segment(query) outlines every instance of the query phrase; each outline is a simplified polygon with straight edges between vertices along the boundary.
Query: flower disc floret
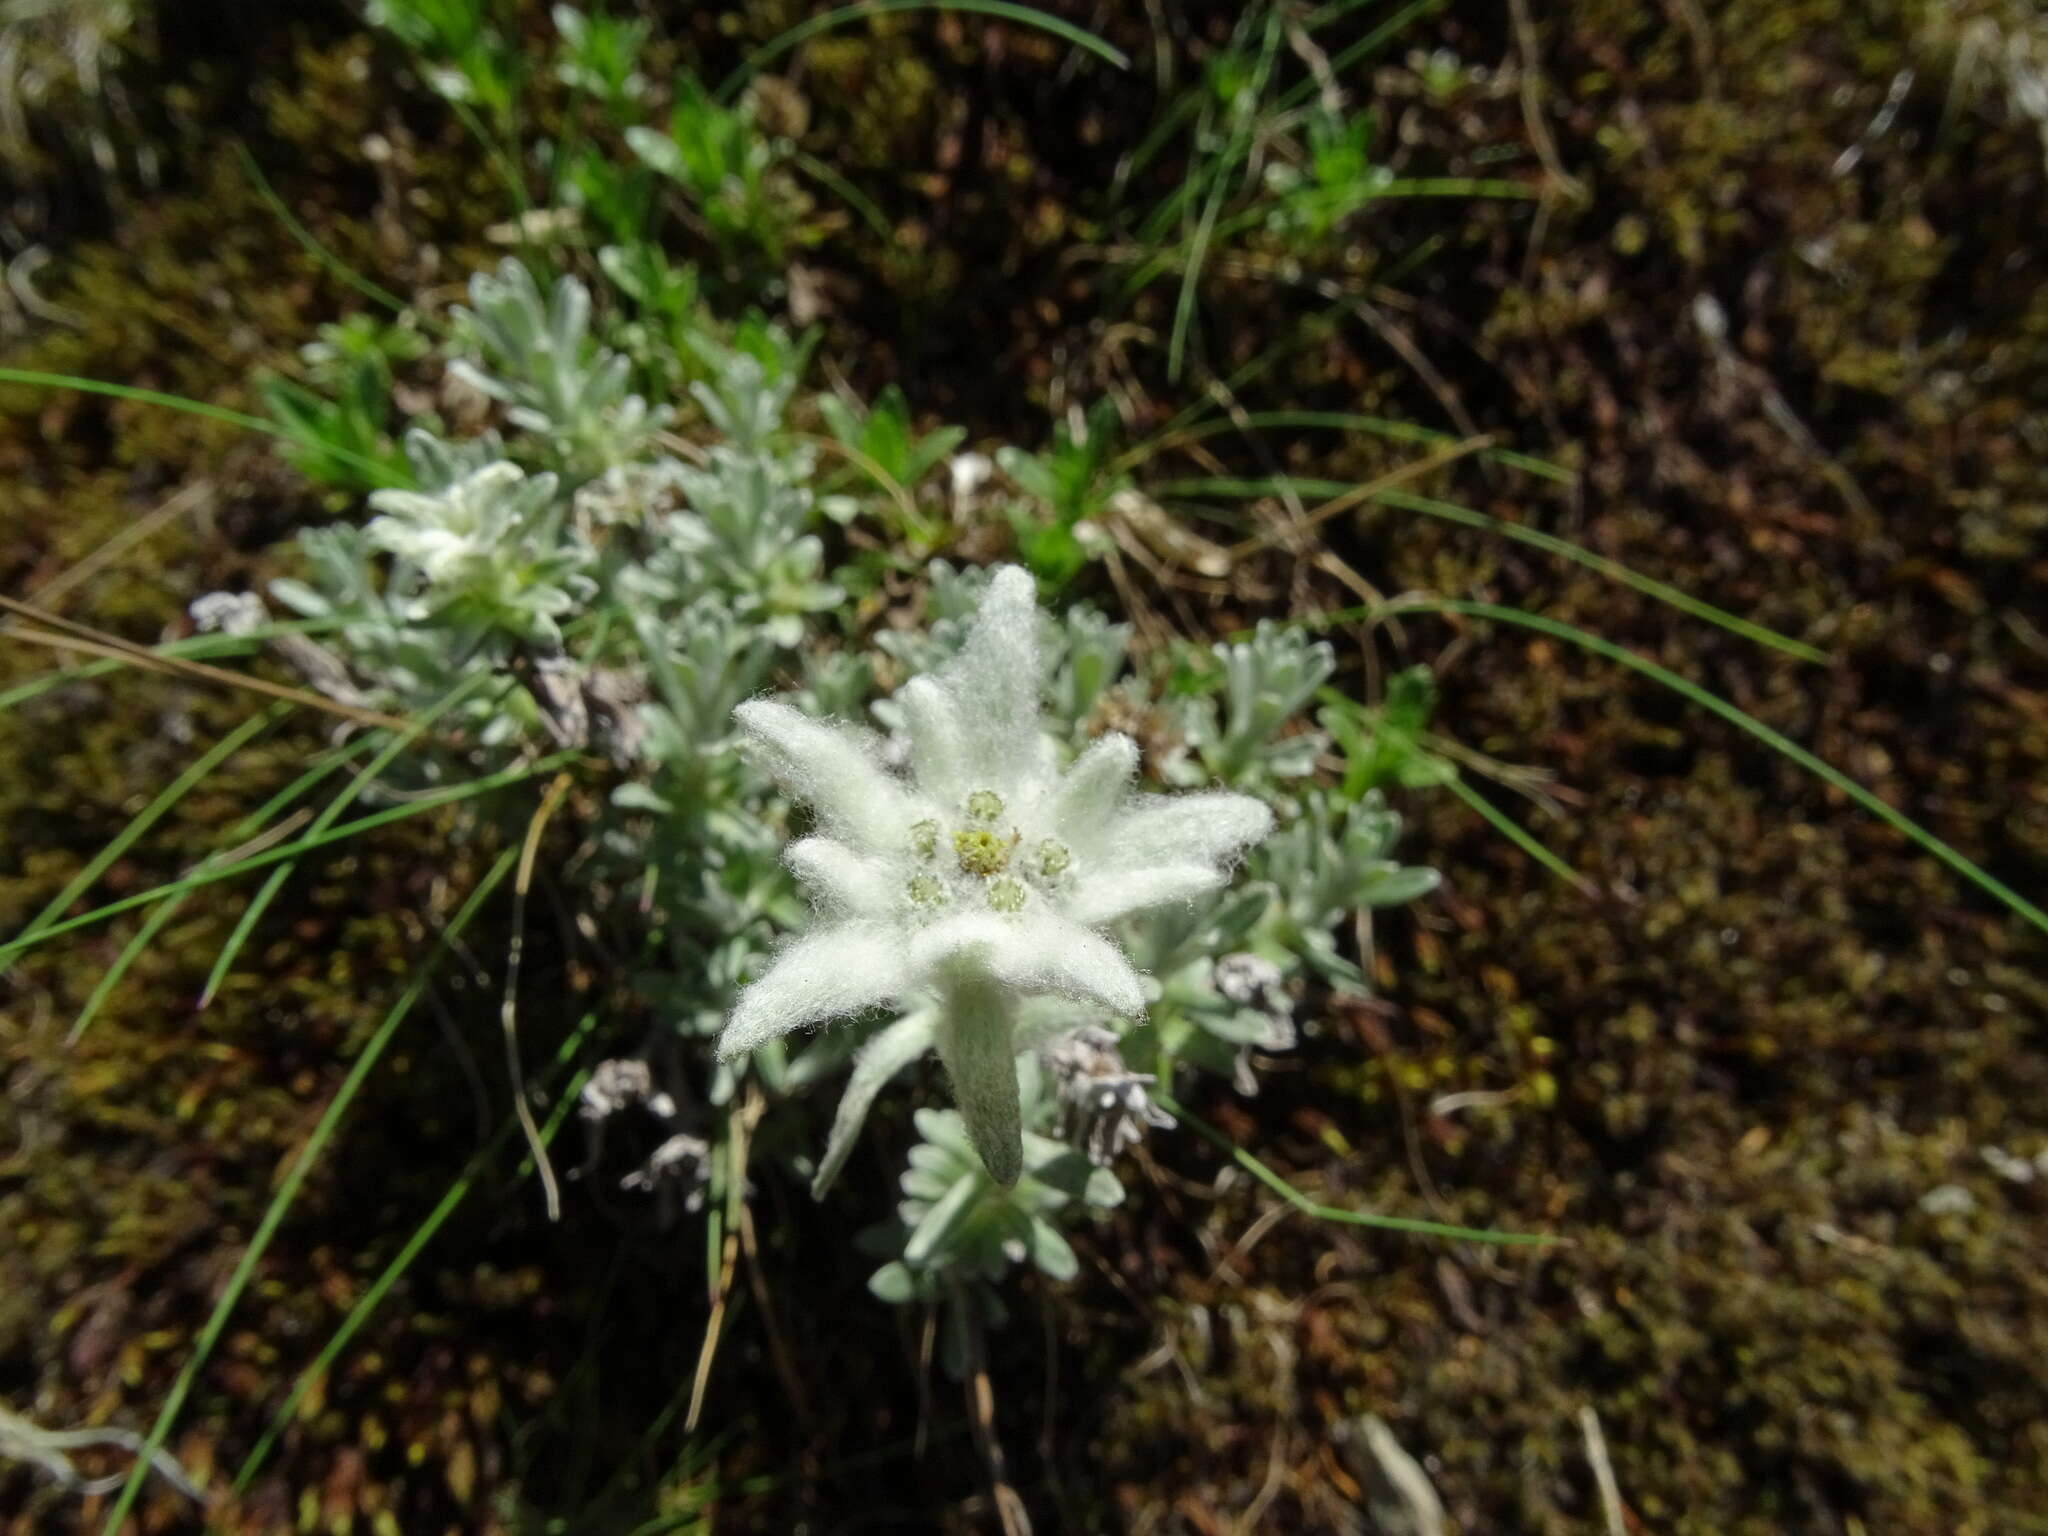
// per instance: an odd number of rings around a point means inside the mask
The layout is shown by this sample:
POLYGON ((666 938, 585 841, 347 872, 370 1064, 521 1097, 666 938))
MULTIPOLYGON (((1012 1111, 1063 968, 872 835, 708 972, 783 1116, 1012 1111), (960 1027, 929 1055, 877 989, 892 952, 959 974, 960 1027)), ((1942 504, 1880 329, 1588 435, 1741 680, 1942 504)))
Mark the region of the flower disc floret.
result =
POLYGON ((992 910, 1004 913, 1017 913, 1024 909, 1027 898, 1026 889, 1022 883, 1014 878, 1005 877, 990 882, 987 888, 987 903, 992 910))
POLYGON ((986 828, 969 828, 954 832, 952 841, 960 869, 964 873, 985 878, 999 874, 1008 867, 1014 846, 1013 842, 986 828))

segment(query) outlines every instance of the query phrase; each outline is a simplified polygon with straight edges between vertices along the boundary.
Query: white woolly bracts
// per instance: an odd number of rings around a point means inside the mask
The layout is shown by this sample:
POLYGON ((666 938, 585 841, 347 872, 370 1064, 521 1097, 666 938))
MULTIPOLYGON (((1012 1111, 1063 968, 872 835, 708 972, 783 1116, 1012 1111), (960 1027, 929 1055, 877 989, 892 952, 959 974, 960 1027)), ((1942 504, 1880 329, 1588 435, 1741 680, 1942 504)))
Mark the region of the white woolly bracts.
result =
POLYGON ((1145 1008, 1141 977, 1104 929, 1134 912, 1192 899, 1224 885, 1239 854, 1270 832, 1272 815, 1257 799, 1226 792, 1150 796, 1132 791, 1139 748, 1121 733, 1100 737, 1063 771, 1041 723, 1039 617, 1031 576, 1015 566, 996 570, 962 651, 941 673, 912 679, 897 695, 908 740, 908 773, 891 773, 871 732, 810 718, 784 702, 752 701, 735 712, 752 750, 787 792, 816 813, 818 832, 790 846, 785 860, 815 899, 814 922, 738 1000, 718 1044, 721 1056, 736 1057, 793 1030, 886 1005, 937 1004, 934 1038, 972 1142, 994 1179, 1014 1183, 1023 1160, 1014 1013, 1022 999, 1051 993, 1136 1018, 1145 1008))

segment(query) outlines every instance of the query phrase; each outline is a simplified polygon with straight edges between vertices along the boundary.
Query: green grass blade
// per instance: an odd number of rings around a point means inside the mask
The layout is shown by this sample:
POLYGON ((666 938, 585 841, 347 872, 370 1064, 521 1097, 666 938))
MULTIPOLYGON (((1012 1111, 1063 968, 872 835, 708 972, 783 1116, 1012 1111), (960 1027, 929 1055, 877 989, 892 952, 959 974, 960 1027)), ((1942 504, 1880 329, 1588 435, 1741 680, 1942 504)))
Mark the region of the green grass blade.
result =
POLYGON ((718 87, 716 99, 729 103, 744 84, 770 62, 817 35, 843 25, 871 17, 925 9, 964 12, 1008 20, 1049 32, 1122 70, 1130 67, 1128 58, 1104 40, 1079 27, 1031 7, 1002 0, 867 0, 819 14, 790 28, 746 58, 718 87))
POLYGON ((180 879, 128 896, 86 913, 52 924, 32 939, 15 938, 0 946, 0 969, 8 965, 27 948, 164 899, 303 855, 312 849, 337 843, 390 823, 428 812, 560 769, 582 757, 578 751, 566 750, 545 758, 427 794, 410 803, 380 811, 337 826, 317 837, 309 836, 230 864, 198 870, 180 879))
MULTIPOLYGON (((1809 662, 1826 665, 1831 659, 1826 652, 1734 614, 1572 542, 1465 507, 1393 488, 1371 497, 1372 503, 1419 513, 1499 535, 1565 558, 1666 604, 1764 646, 1809 662)), ((1288 477, 1241 479, 1206 477, 1163 482, 1152 488, 1158 496, 1250 496, 1279 494, 1284 488, 1302 496, 1328 498, 1356 488, 1346 482, 1288 477)))
MULTIPOLYGON (((1370 33, 1330 58, 1329 72, 1341 79, 1345 71, 1389 41, 1416 20, 1441 8, 1446 0, 1414 0, 1370 33)), ((1291 110, 1304 102, 1319 89, 1319 82, 1312 77, 1299 83, 1280 98, 1279 111, 1291 110)))
POLYGON ((1199 421, 1203 416, 1284 361, 1326 344, 1335 321, 1351 310, 1353 301, 1341 298, 1304 317, 1281 338, 1236 366, 1218 383, 1212 377, 1207 386, 1154 433, 1112 463, 1117 470, 1132 468, 1150 456, 1161 440, 1199 421))
POLYGON ((1193 1115, 1172 1097, 1155 1089, 1151 1096, 1164 1109, 1196 1130, 1199 1135, 1230 1155, 1234 1161, 1295 1208, 1318 1220, 1507 1246, 1555 1246, 1567 1240, 1548 1235, 1468 1228, 1416 1218, 1405 1218, 1342 1209, 1312 1201, 1248 1151, 1236 1145, 1220 1131, 1193 1115))
POLYGON ((497 886, 509 875, 519 855, 516 848, 504 851, 446 927, 428 958, 417 968, 405 988, 358 1055, 290 1167, 194 1343, 193 1350, 172 1387, 103 1526, 103 1536, 118 1536, 145 1480, 152 1456, 164 1445, 197 1376, 214 1349, 227 1322, 312 1167, 362 1085, 433 976, 443 958, 497 886))
MULTIPOLYGON (((1495 178, 1440 177, 1392 179, 1376 185, 1368 192, 1355 194, 1303 194, 1310 202, 1321 207, 1333 220, 1361 212, 1374 201, 1406 197, 1459 197, 1504 200, 1536 200, 1541 194, 1525 183, 1495 178)), ((1258 202, 1218 223, 1211 234, 1217 242, 1266 224, 1274 211, 1273 203, 1258 202)), ((1162 251, 1151 270, 1172 265, 1180 259, 1178 250, 1162 251)))
POLYGON ((1742 709, 1661 665, 1602 638, 1545 616, 1488 603, 1449 599, 1416 598, 1317 618, 1317 627, 1358 617, 1378 617, 1405 612, 1439 612, 1498 621, 1529 629, 1572 643, 1654 680, 1761 741, 1841 793, 2041 931, 2048 934, 2048 913, 1985 871, 1972 860, 1830 764, 1742 709))
POLYGON ((1620 563, 1563 539, 1468 508, 1396 489, 1375 498, 1383 504, 1498 534, 1578 563, 1661 602, 1762 645, 1809 662, 1826 665, 1832 660, 1826 652, 1740 617, 1656 579, 1641 574, 1620 563))
MULTIPOLYGON (((325 808, 308 828, 308 836, 323 834, 367 790, 390 763, 417 740, 440 716, 476 690, 485 679, 478 676, 463 682, 415 718, 405 731, 394 733, 375 756, 325 808)), ((245 908, 218 955, 201 992, 198 1007, 208 1007, 267 908, 296 870, 296 860, 276 867, 245 908)))
POLYGON ((1311 33, 1365 4, 1376 3, 1376 0, 1332 0, 1302 18, 1301 25, 1311 33))
MULTIPOLYGON (((1256 120, 1256 114, 1248 108, 1240 112, 1219 159, 1207 170, 1211 186, 1189 246, 1169 339, 1168 378, 1176 382, 1180 377, 1202 269, 1235 168, 1250 152, 1256 120)), ((1257 66, 1245 90, 1251 101, 1256 102, 1270 78, 1281 34, 1281 18, 1277 10, 1268 17, 1257 66)))
POLYGON ((18 940, 33 940, 60 917, 62 913, 163 816, 222 763, 258 735, 274 726, 288 711, 289 705, 273 705, 250 717, 197 759, 98 851, 23 930, 18 940))
POLYGON ((806 153, 798 152, 792 158, 794 164, 824 185, 856 212, 874 234, 886 242, 895 240, 895 232, 878 206, 852 183, 826 163, 806 153))
POLYGON ((1589 898, 1598 895, 1593 884, 1460 777, 1454 774, 1445 780, 1446 787, 1505 837, 1552 874, 1589 898))
POLYGON ((296 218, 265 176, 246 143, 238 141, 236 147, 244 174, 274 215, 313 260, 359 294, 402 315, 411 307, 404 301, 358 272, 329 250, 296 218))
POLYGON ((0 715, 65 683, 103 676, 120 669, 125 664, 107 657, 38 675, 0 693, 0 715))
MULTIPOLYGON (((170 897, 150 911, 142 925, 98 981, 66 1037, 66 1047, 75 1046, 130 967, 183 906, 185 895, 170 897)), ((367 734, 341 751, 328 756, 235 826, 224 841, 229 850, 259 833, 277 813, 376 739, 367 734)), ((216 854, 199 866, 206 869, 220 862, 216 854)))
MULTIPOLYGON (((516 1116, 507 1118, 484 1147, 479 1149, 383 1271, 359 1299, 314 1360, 301 1371, 290 1393, 237 1473, 231 1491, 244 1492, 317 1379, 326 1374, 387 1295, 464 1200, 479 1177, 498 1158, 520 1125, 516 1116)), ((561 1046, 538 1082, 545 1086, 567 1068, 597 1024, 597 1015, 587 1015, 561 1046)), ((576 1076, 556 1102, 540 1134, 544 1143, 550 1143, 577 1097, 587 1072, 576 1076)))
MULTIPOLYGON (((1463 440, 1456 435, 1398 420, 1346 412, 1294 411, 1249 412, 1240 420, 1222 419, 1182 428, 1177 421, 1148 441, 1138 445, 1121 457, 1117 467, 1127 469, 1146 459, 1159 439, 1169 436, 1186 443, 1246 429, 1300 430, 1325 428, 1441 447, 1463 440)), ((1574 472, 1549 461, 1504 449, 1487 449, 1480 454, 1484 459, 1559 483, 1570 484, 1578 479, 1574 472)))
MULTIPOLYGON (((317 633, 339 627, 339 619, 307 619, 263 626, 244 635, 207 634, 194 636, 149 647, 151 654, 194 659, 253 654, 265 638, 286 633, 317 633)), ((4 713, 58 686, 115 673, 132 663, 112 658, 101 658, 40 674, 0 693, 0 713, 4 713)), ((5 630, 0 628, 0 638, 5 638, 5 630)))
POLYGON ((181 908, 185 898, 180 896, 167 899, 153 909, 97 983, 66 1036, 66 1047, 76 1044, 127 971, 181 908))
POLYGON ((483 151, 505 188, 514 210, 520 216, 515 222, 528 255, 537 255, 527 231, 526 215, 531 212, 531 195, 526 185, 520 163, 513 152, 490 130, 470 104, 458 97, 444 95, 443 99, 483 151))
MULTIPOLYGON (((1203 162, 1200 158, 1200 146, 1207 139, 1213 123, 1214 112, 1211 106, 1197 115, 1195 146, 1190 152, 1191 165, 1184 180, 1172 188, 1146 216, 1136 232, 1138 245, 1149 247, 1164 247, 1170 244, 1169 236, 1174 229, 1187 224, 1187 211, 1208 189, 1221 160, 1220 155, 1203 162)), ((1130 279, 1119 297, 1127 297, 1174 264, 1173 255, 1155 253, 1155 264, 1141 270, 1141 275, 1130 279)), ((1205 84, 1198 91, 1205 102, 1210 92, 1205 84)))
POLYGON ((1141 141, 1119 160, 1107 201, 1111 209, 1120 206, 1124 192, 1131 178, 1137 174, 1160 152, 1175 133, 1200 109, 1205 91, 1191 88, 1182 92, 1157 119, 1141 141))
POLYGON ((1376 276, 1378 287, 1392 289, 1404 278, 1430 261, 1446 244, 1445 235, 1439 233, 1430 235, 1393 261, 1376 276))
POLYGON ((1541 192, 1526 183, 1495 178, 1443 177, 1398 178, 1379 184, 1372 191, 1372 199, 1404 197, 1463 197, 1514 200, 1536 200, 1541 192))
POLYGON ((1177 295, 1168 348, 1168 379, 1178 382, 1183 366, 1188 335, 1191 329, 1201 270, 1205 262, 1223 198, 1228 190, 1227 178, 1220 170, 1213 178, 1209 197, 1205 202, 1182 269, 1182 281, 1177 295))
MULTIPOLYGON (((290 435, 275 422, 210 403, 138 387, 77 376, 0 367, 0 382, 36 387, 69 389, 132 402, 154 405, 230 424, 280 440, 290 440, 290 435)), ((380 486, 403 486, 403 481, 386 465, 336 446, 323 444, 320 451, 365 472, 380 486)))
POLYGON ((264 912, 298 867, 295 860, 273 869, 255 895, 245 906, 229 936, 218 953, 201 990, 198 1007, 202 1009, 209 1007, 264 912))

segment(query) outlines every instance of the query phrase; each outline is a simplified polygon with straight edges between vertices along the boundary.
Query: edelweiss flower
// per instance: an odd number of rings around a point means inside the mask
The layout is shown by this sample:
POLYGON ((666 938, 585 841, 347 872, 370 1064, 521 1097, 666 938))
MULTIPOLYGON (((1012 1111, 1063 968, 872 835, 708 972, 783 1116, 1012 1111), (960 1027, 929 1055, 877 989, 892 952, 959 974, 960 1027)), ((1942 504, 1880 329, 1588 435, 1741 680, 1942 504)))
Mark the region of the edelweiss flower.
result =
POLYGON ((555 620, 596 590, 586 570, 595 557, 586 542, 563 531, 557 477, 549 472, 529 477, 515 464, 498 460, 454 479, 433 494, 387 488, 373 493, 369 503, 381 514, 364 527, 370 546, 391 553, 399 564, 390 590, 403 596, 397 606, 412 621, 450 620, 512 629, 539 643, 559 645, 555 620))
POLYGON ((738 1001, 719 1043, 720 1055, 734 1057, 797 1028, 883 1005, 936 1004, 935 1042, 976 1149, 993 1177, 1009 1185, 1021 1168, 1021 1129, 1014 1032, 1017 1003, 1050 992, 1137 1016, 1145 1004, 1139 975, 1103 929, 1134 912, 1195 897, 1224 884, 1236 855, 1270 831, 1271 815, 1259 801, 1227 792, 1157 797, 1130 792, 1139 748, 1120 733, 1099 738, 1063 773, 1040 723, 1041 660, 1032 579, 1019 568, 997 570, 961 654, 940 674, 914 679, 897 694, 910 749, 908 777, 888 772, 874 738, 856 728, 810 719, 786 704, 760 700, 741 706, 736 717, 767 766, 792 796, 814 808, 820 831, 789 848, 786 862, 815 896, 815 922, 738 1001))
POLYGON ((431 583, 444 584, 468 580, 521 532, 525 523, 554 495, 555 476, 544 474, 529 480, 517 465, 502 461, 487 464, 435 494, 385 488, 372 493, 369 505, 382 514, 366 526, 371 543, 415 564, 431 583))

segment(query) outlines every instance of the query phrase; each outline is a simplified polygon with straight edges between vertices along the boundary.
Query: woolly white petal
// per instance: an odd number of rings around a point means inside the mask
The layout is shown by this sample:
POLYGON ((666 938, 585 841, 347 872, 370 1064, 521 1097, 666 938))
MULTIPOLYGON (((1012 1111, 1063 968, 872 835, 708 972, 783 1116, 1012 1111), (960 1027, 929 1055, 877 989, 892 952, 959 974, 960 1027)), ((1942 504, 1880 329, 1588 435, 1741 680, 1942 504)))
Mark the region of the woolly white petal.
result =
POLYGON ((1085 842, 1115 810, 1136 772, 1139 760, 1139 747, 1129 736, 1111 732, 1092 743, 1061 778, 1048 809, 1050 823, 1069 839, 1085 842))
POLYGON ((1228 879, 1225 871, 1215 865, 1179 863, 1132 870, 1113 870, 1080 879, 1063 906, 1063 914, 1072 921, 1092 927, 1101 927, 1136 912, 1173 903, 1184 903, 1220 887, 1228 879))
POLYGON ((814 1174, 811 1189, 814 1198, 822 1198, 850 1154, 873 1099, 892 1077, 930 1050, 934 1043, 935 1014, 927 1008, 899 1019, 881 1031, 861 1049, 837 1109, 824 1154, 814 1174))
POLYGON ((913 679, 898 694, 910 743, 911 763, 920 789, 929 797, 950 805, 975 787, 966 783, 975 756, 950 693, 931 677, 913 679))
POLYGON ((1099 1004, 1121 1014, 1136 1016, 1143 1013, 1144 997, 1140 977, 1117 945, 1071 921, 1048 915, 1026 914, 1009 922, 1009 942, 991 952, 991 968, 1000 979, 1021 990, 1054 992, 1099 1004))
POLYGON ((904 790, 875 760, 862 733, 839 723, 815 721, 786 704, 757 699, 738 706, 734 715, 760 752, 768 769, 791 795, 812 805, 830 828, 865 850, 895 850, 914 816, 913 803, 904 790))
POLYGON ((386 488, 372 491, 367 501, 373 510, 415 522, 429 521, 437 517, 441 510, 441 500, 418 492, 396 488, 386 488))
POLYGON ((809 1024, 861 1011, 891 1000, 903 990, 906 974, 894 929, 884 924, 865 923, 831 926, 815 930, 783 950, 769 971, 740 995, 718 1043, 718 1054, 726 1059, 742 1055, 776 1037, 809 1024))
POLYGON ((970 970, 978 967, 987 952, 998 940, 1004 919, 992 913, 970 913, 941 918, 911 935, 908 944, 910 969, 916 974, 941 976, 964 965, 970 970))
POLYGON ((1270 810, 1256 799, 1228 792, 1210 792, 1157 798, 1128 809, 1106 831, 1110 864, 1130 867, 1193 862, 1227 863, 1245 848, 1261 840, 1271 831, 1273 820, 1270 810))
POLYGON ((788 847, 783 860, 792 873, 813 893, 822 908, 836 916, 872 914, 889 909, 897 893, 890 869, 879 860, 865 859, 844 844, 826 838, 808 837, 788 847))
POLYGON ((1137 1014, 1143 1010, 1143 991, 1137 974, 1118 947, 1080 925, 1046 912, 1013 915, 971 914, 945 919, 919 932, 909 948, 912 971, 942 978, 948 973, 979 973, 1023 993, 1051 992, 1098 1003, 1118 1013, 1137 1014))
POLYGON ((1041 740, 1040 691, 1043 668, 1039 644, 1039 615, 1032 577, 1017 566, 1003 566, 994 572, 962 651, 943 674, 944 685, 953 698, 970 745, 978 751, 984 770, 1015 761, 1041 740))

